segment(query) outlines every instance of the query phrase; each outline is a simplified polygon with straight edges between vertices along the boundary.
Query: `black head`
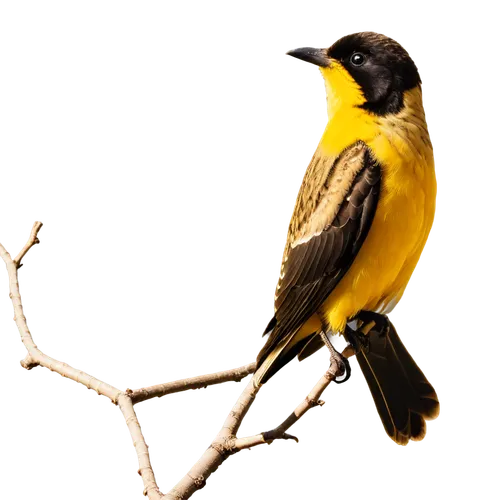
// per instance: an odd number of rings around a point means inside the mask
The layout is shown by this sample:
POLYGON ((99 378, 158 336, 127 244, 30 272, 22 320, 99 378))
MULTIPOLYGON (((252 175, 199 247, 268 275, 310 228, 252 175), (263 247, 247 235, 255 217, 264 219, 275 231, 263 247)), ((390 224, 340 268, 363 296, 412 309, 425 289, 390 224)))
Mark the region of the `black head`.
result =
POLYGON ((327 49, 314 49, 308 48, 292 51, 288 54, 324 67, 329 66, 333 60, 339 61, 361 88, 366 100, 362 107, 376 114, 381 115, 396 113, 402 109, 404 92, 413 88, 421 83, 417 68, 405 49, 395 41, 383 35, 371 32, 362 32, 343 37, 327 49))

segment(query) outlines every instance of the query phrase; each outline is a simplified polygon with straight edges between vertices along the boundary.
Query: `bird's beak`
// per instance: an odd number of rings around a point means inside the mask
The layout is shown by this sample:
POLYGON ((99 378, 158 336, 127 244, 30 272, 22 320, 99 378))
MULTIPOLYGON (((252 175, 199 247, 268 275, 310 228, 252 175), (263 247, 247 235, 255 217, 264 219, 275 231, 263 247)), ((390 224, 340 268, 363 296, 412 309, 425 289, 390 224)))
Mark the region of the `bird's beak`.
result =
POLYGON ((331 63, 331 59, 328 57, 326 49, 320 49, 308 47, 303 47, 305 48, 300 48, 287 52, 287 56, 288 55, 316 65, 322 67, 329 67, 331 63))

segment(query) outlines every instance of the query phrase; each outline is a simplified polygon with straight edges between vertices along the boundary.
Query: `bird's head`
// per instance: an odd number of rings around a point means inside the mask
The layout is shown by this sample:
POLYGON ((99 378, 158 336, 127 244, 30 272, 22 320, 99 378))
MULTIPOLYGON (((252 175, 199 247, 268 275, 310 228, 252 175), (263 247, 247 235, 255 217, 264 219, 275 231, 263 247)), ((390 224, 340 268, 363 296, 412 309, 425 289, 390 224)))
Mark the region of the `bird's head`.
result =
POLYGON ((395 41, 383 35, 371 32, 364 32, 345 36, 326 49, 316 49, 308 47, 293 50, 287 53, 292 56, 319 66, 325 80, 328 99, 329 114, 334 112, 339 105, 357 106, 377 115, 385 115, 397 113, 403 108, 405 92, 419 86, 421 82, 417 68, 405 49, 395 41))

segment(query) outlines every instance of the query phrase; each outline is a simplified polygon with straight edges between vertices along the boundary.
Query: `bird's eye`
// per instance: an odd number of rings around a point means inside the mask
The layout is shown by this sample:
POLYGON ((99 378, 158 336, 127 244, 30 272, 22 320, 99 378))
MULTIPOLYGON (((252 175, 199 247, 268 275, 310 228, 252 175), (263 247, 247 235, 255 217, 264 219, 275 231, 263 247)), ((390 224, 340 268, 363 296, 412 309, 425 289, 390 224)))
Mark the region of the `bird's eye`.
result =
POLYGON ((365 57, 362 53, 356 52, 351 56, 350 61, 353 66, 359 66, 363 65, 365 61, 365 57))

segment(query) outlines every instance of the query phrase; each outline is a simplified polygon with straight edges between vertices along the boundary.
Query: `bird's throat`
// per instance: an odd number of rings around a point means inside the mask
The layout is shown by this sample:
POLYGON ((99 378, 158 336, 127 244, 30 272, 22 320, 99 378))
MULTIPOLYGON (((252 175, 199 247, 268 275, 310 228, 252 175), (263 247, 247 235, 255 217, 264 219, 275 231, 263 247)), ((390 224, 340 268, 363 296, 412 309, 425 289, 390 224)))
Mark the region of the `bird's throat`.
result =
POLYGON ((321 152, 325 155, 332 157, 336 157, 342 153, 347 147, 359 141, 362 141, 368 144, 374 139, 379 132, 375 117, 371 116, 361 108, 355 106, 341 105, 336 107, 329 119, 319 145, 321 152))

